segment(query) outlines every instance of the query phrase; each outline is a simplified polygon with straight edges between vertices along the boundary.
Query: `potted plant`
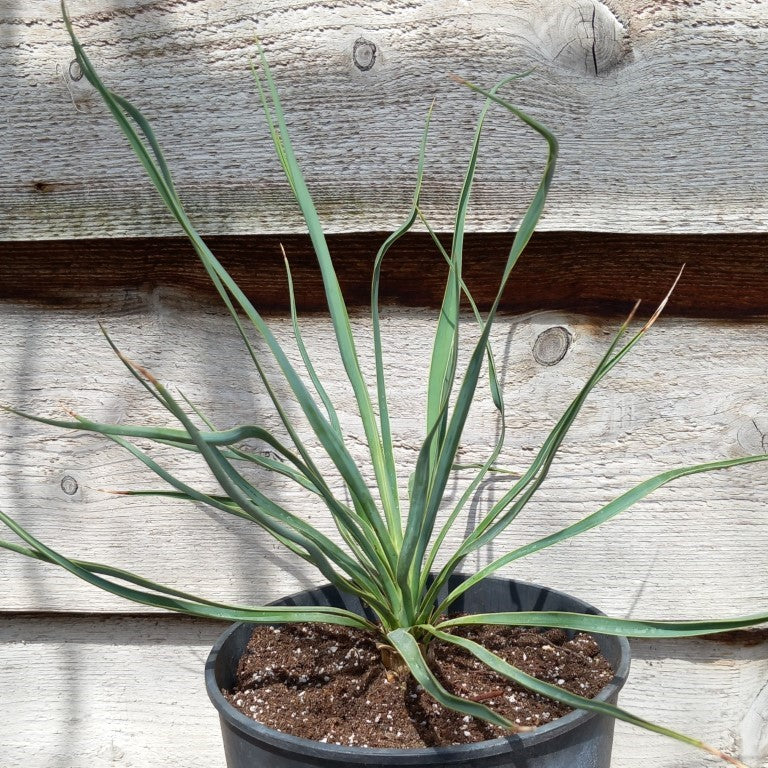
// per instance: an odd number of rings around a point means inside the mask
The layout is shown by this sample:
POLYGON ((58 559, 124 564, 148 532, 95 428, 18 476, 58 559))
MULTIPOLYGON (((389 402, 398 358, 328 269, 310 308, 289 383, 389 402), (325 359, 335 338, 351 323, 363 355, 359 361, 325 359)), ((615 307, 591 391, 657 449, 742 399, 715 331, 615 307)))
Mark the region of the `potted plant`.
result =
POLYGON ((419 220, 432 232, 419 206, 427 132, 422 139, 411 211, 402 226, 384 242, 374 260, 371 297, 375 375, 372 391, 363 375, 347 313, 320 222, 293 151, 276 87, 262 51, 254 75, 277 155, 308 228, 323 279, 336 344, 358 407, 376 486, 373 491, 349 451, 335 409, 315 371, 301 335, 287 262, 294 335, 307 375, 302 376, 255 307, 204 243, 181 203, 154 132, 139 110, 104 85, 74 33, 62 2, 62 11, 82 73, 100 94, 164 202, 183 229, 226 306, 283 425, 280 436, 257 424, 217 430, 194 403, 175 395, 148 370, 121 353, 104 330, 106 339, 130 373, 178 423, 173 427, 97 423, 76 414, 67 421, 7 410, 48 425, 100 433, 123 447, 172 487, 156 493, 195 501, 254 522, 293 553, 313 564, 330 584, 266 607, 231 606, 191 595, 110 566, 71 559, 49 548, 2 511, 0 518, 23 542, 0 541, 3 548, 61 567, 93 585, 139 603, 194 615, 241 622, 226 632, 212 652, 206 671, 209 692, 221 715, 229 765, 327 765, 608 766, 613 718, 692 744, 737 766, 744 763, 697 739, 672 731, 617 708, 616 698, 629 668, 627 637, 685 637, 751 626, 768 621, 768 615, 701 621, 645 621, 608 618, 574 598, 539 587, 492 577, 499 569, 525 556, 568 539, 611 519, 664 484, 684 476, 768 459, 768 455, 757 455, 668 470, 637 485, 597 511, 551 535, 505 553, 474 574, 458 575, 463 559, 504 532, 543 483, 565 435, 594 387, 631 351, 658 318, 666 299, 639 330, 630 331, 635 310, 619 329, 600 362, 544 442, 531 465, 476 524, 455 551, 443 553, 446 536, 485 477, 495 470, 504 442, 504 403, 489 336, 505 286, 541 215, 556 166, 557 141, 548 130, 500 95, 510 76, 489 90, 463 83, 486 99, 471 145, 449 252, 433 237, 447 264, 448 277, 426 376, 427 402, 425 437, 405 491, 394 457, 378 307, 381 264, 391 246, 419 220), (235 669, 254 626, 298 625, 345 628, 372 643, 388 683, 403 691, 407 685, 468 722, 483 721, 509 735, 475 743, 429 749, 380 749, 314 742, 262 726, 227 702, 220 691, 234 683, 235 669), (515 235, 491 309, 481 316, 462 278, 463 233, 480 140, 488 109, 496 103, 542 137, 549 151, 540 183, 515 235), (472 634, 480 626, 545 628, 593 633, 613 669, 611 682, 590 699, 529 674, 505 659, 503 651, 477 643, 472 634), (575 710, 534 731, 488 705, 504 697, 459 695, 435 671, 437 648, 454 653, 503 679, 575 710), (458 501, 447 508, 446 488, 454 470, 463 430, 485 365, 502 430, 458 501), (312 433, 342 479, 349 501, 343 500, 321 473, 266 374, 248 332, 262 338, 312 433), (302 487, 327 509, 339 536, 331 538, 283 506, 248 478, 252 467, 273 472, 302 487), (136 437, 198 453, 207 463, 222 489, 214 495, 179 480, 131 441, 136 437), (459 319, 464 298, 477 319, 478 333, 465 367, 459 365, 459 319), (278 459, 250 449, 253 439, 266 444, 278 459))

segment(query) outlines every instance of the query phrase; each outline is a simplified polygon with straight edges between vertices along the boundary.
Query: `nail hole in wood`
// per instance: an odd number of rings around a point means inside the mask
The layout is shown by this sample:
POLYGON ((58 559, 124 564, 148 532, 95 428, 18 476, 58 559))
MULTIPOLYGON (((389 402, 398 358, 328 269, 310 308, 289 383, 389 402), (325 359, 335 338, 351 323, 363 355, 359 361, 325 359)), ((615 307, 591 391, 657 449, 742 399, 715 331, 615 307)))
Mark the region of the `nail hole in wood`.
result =
POLYGON ((533 347, 533 356, 538 363, 549 366, 554 365, 561 361, 565 356, 571 344, 572 339, 571 335, 567 329, 560 326, 556 326, 543 331, 537 338, 533 347))
POLYGON ((33 189, 37 192, 43 193, 52 192, 55 188, 55 184, 49 182, 41 181, 34 181, 32 184, 33 189))

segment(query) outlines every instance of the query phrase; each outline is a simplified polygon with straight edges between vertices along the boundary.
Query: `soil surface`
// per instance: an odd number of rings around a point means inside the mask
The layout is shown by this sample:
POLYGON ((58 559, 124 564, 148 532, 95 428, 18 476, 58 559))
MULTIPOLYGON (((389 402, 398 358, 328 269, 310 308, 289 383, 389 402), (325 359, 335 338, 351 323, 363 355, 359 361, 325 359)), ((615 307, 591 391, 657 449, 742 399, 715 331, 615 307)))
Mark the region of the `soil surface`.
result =
MULTIPOLYGON (((233 705, 248 716, 273 729, 314 740, 348 746, 413 748, 471 743, 506 735, 499 727, 440 707, 410 676, 388 679, 373 637, 362 630, 325 624, 297 625, 257 626, 238 666, 236 688, 224 694, 233 705)), ((613 678, 613 671, 590 635, 578 634, 571 639, 561 630, 533 630, 529 628, 479 626, 460 628, 460 634, 476 641, 527 673, 590 699, 613 678)), ((483 703, 521 726, 536 727, 569 713, 570 708, 527 691, 491 671, 464 650, 435 640, 430 650, 430 667, 444 686, 453 693, 483 703)))

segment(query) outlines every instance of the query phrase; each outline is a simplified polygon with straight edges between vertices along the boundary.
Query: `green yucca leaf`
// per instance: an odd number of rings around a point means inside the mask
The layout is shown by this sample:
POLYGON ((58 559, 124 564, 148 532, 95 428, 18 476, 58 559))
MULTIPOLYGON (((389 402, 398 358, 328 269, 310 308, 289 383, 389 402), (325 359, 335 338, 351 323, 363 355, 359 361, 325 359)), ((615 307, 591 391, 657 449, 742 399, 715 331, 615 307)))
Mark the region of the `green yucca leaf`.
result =
POLYGON ((548 437, 531 466, 510 491, 495 503, 487 515, 463 544, 458 555, 463 556, 496 537, 510 524, 544 481, 560 447, 576 417, 591 391, 615 366, 619 364, 650 329, 662 311, 682 274, 682 268, 664 298, 650 318, 643 326, 619 351, 615 351, 624 337, 639 306, 639 301, 618 331, 604 356, 582 389, 566 410, 548 437), (522 497, 505 513, 505 508, 523 491, 522 497))
MULTIPOLYGON (((272 459, 269 455, 231 448, 221 453, 229 459, 246 461, 267 470, 290 477, 298 484, 315 494, 320 493, 316 486, 304 476, 288 467, 282 459, 272 459)), ((220 432, 212 422, 182 391, 178 393, 188 406, 206 426, 210 432, 220 432)), ((165 443, 193 451, 198 451, 193 443, 185 444, 177 444, 169 441, 165 443)), ((316 469, 310 460, 313 470, 316 469)))
MULTIPOLYGON (((386 555, 382 547, 377 547, 378 540, 362 505, 354 494, 353 501, 359 516, 356 520, 346 506, 334 496, 304 445, 269 381, 236 311, 218 275, 213 274, 212 278, 219 289, 263 384, 276 410, 292 441, 307 466, 301 468, 305 476, 309 477, 315 489, 325 502, 339 531, 346 542, 364 561, 367 556, 372 564, 373 573, 386 569, 386 555)), ((342 441, 341 431, 332 406, 329 415, 330 428, 336 433, 338 440, 342 441)), ((300 332, 297 325, 298 341, 302 343, 300 332)), ((325 391, 321 388, 320 395, 327 398, 325 391)), ((311 361, 306 357, 305 362, 312 368, 311 361)), ((331 405, 329 400, 325 406, 331 405)))
POLYGON ((263 527, 303 548, 321 572, 332 583, 345 590, 354 589, 345 579, 341 579, 330 563, 340 564, 337 554, 326 546, 319 546, 310 532, 311 527, 303 523, 245 480, 220 454, 215 446, 206 442, 202 435, 168 391, 159 381, 152 379, 151 383, 160 395, 168 408, 181 423, 197 447, 222 488, 233 501, 263 527))
POLYGON ((296 200, 301 210, 314 248, 324 285, 328 308, 336 336, 337 346, 348 378, 353 390, 366 437, 390 535, 395 543, 399 540, 401 527, 397 497, 397 488, 391 484, 391 476, 367 385, 362 374, 345 302, 338 282, 321 223, 295 155, 285 121, 279 96, 266 59, 262 50, 260 54, 260 63, 266 79, 268 99, 260 89, 265 110, 269 114, 271 107, 282 150, 279 158, 288 177, 296 200))
MULTIPOLYGON (((205 268, 232 314, 231 297, 246 314, 266 342, 316 434, 339 470, 348 486, 356 508, 377 533, 370 542, 379 552, 383 559, 379 571, 389 597, 395 605, 402 604, 393 579, 396 555, 391 541, 382 523, 374 501, 357 467, 338 436, 318 408, 269 328, 247 298, 206 246, 189 220, 169 180, 170 176, 151 127, 138 110, 131 108, 130 116, 139 128, 138 134, 111 92, 102 84, 76 38, 68 18, 64 16, 80 64, 86 76, 98 89, 162 197, 189 237, 205 268), (150 147, 149 152, 141 139, 143 135, 150 147)), ((276 93, 266 62, 262 61, 264 68, 286 151, 289 157, 289 141, 278 99, 275 104, 276 93)), ((297 165, 292 170, 294 185, 299 183, 300 172, 297 165)), ((345 309, 337 307, 340 315, 345 315, 345 309)), ((222 457, 216 453, 214 460, 218 463, 222 457)))
POLYGON ((508 719, 498 714, 483 704, 466 699, 452 694, 445 689, 433 674, 423 656, 421 646, 409 632, 403 627, 387 633, 387 639, 398 652, 405 662, 412 675, 417 681, 434 699, 447 708, 475 717, 485 720, 493 724, 511 731, 519 731, 524 730, 508 719))
POLYGON ((290 310, 295 340, 306 369, 309 375, 313 385, 325 407, 331 426, 341 438, 341 429, 334 406, 319 378, 312 363, 301 333, 297 312, 293 280, 289 263, 286 253, 281 244, 288 285, 290 310))
MULTIPOLYGON (((223 300, 231 307, 230 295, 246 314, 268 345, 316 434, 346 481, 356 505, 377 531, 377 544, 387 558, 383 570, 394 571, 396 555, 383 527, 375 503, 357 467, 340 439, 320 411, 269 328, 251 303, 204 243, 187 216, 170 180, 170 174, 150 125, 135 107, 131 107, 128 120, 122 108, 123 100, 118 98, 104 86, 75 35, 65 9, 62 5, 65 20, 81 69, 88 80, 98 90, 165 203, 184 229, 223 300), (142 135, 149 145, 149 151, 142 141, 142 135)), ((271 82, 267 67, 265 71, 271 82)))
MULTIPOLYGON (((666 296, 652 316, 636 334, 617 352, 617 348, 625 335, 638 307, 638 302, 615 336, 597 367, 561 417, 543 444, 534 461, 508 492, 497 501, 442 568, 422 600, 424 608, 423 616, 430 611, 436 594, 461 562, 468 554, 497 537, 517 516, 544 481, 560 447, 582 406, 593 389, 634 347, 653 324, 679 279, 679 274, 666 296)), ((435 558, 437 545, 448 532, 455 518, 454 513, 442 528, 430 557, 430 562, 435 558)))
MULTIPOLYGON (((515 235, 495 298, 486 318, 480 338, 475 346, 461 382, 454 407, 446 426, 443 440, 431 474, 430 495, 423 514, 419 521, 419 540, 416 552, 417 561, 422 562, 432 535, 436 518, 452 468, 477 385, 491 329, 503 292, 512 270, 532 235, 536 224, 542 214, 554 172, 558 148, 556 139, 546 128, 525 113, 497 97, 494 92, 486 92, 471 86, 488 98, 500 104, 532 128, 545 139, 548 149, 547 161, 541 181, 515 235)), ((413 516, 409 515, 409 526, 413 516)))
MULTIPOLYGON (((259 522, 252 513, 243 509, 228 497, 203 493, 182 482, 136 446, 120 437, 113 435, 106 436, 125 449, 167 483, 177 489, 175 492, 167 491, 165 495, 205 504, 219 510, 253 522, 259 522)), ((379 599, 380 590, 365 570, 366 560, 360 556, 357 561, 352 560, 330 540, 310 526, 302 530, 320 546, 329 549, 339 565, 354 581, 348 581, 346 588, 349 592, 360 597, 390 622, 394 620, 386 604, 379 599)), ((275 529, 263 528, 284 546, 308 562, 313 562, 311 557, 304 548, 292 540, 283 536, 275 529)), ((130 495, 160 495, 158 491, 129 491, 130 495)), ((300 525, 305 524, 286 511, 285 515, 300 525)))
MULTIPOLYGON (((295 465, 298 469, 294 471, 282 462, 241 451, 221 453, 228 458, 247 460, 269 470, 282 474, 313 493, 323 496, 324 490, 319 489, 314 481, 319 476, 307 467, 288 449, 265 429, 252 425, 246 425, 222 431, 200 432, 201 439, 212 445, 220 446, 231 446, 249 439, 258 439, 266 443, 279 454, 295 465)), ((200 451, 187 432, 179 429, 94 422, 82 417, 77 417, 74 421, 46 418, 1 405, 0 409, 36 422, 67 429, 87 431, 111 437, 131 437, 151 440, 158 443, 187 450, 200 451)))
POLYGON ((472 586, 509 563, 585 532, 611 519, 627 509, 660 487, 681 477, 747 464, 768 461, 768 453, 690 466, 666 471, 644 481, 615 499, 596 512, 561 530, 509 552, 495 560, 474 574, 450 593, 431 614, 436 617, 441 616, 457 598, 472 586))
MULTIPOLYGON (((451 394, 456 376, 456 368, 459 337, 459 319, 462 278, 463 248, 465 224, 472 187, 474 181, 482 132, 492 99, 488 98, 483 106, 477 123, 471 148, 469 161, 460 193, 455 219, 449 264, 449 273, 434 339, 427 388, 427 434, 434 424, 438 424, 438 440, 434 441, 430 456, 430 475, 434 471, 438 454, 443 442, 447 422, 448 412, 445 407, 451 394)), ((529 73, 504 78, 489 93, 493 95, 507 84, 529 73)))
POLYGON ((397 574, 398 582, 401 586, 406 596, 412 596, 413 608, 418 599, 418 589, 420 582, 418 565, 420 561, 415 554, 419 543, 420 529, 418 525, 410 525, 411 520, 419 520, 423 517, 429 490, 429 467, 432 444, 437 439, 441 424, 437 420, 433 425, 419 452, 416 467, 410 489, 410 501, 409 520, 399 558, 397 574))
MULTIPOLYGON (((381 334, 379 297, 382 265, 385 257, 389 251, 412 227, 417 217, 418 207, 423 181, 426 146, 434 101, 428 111, 418 156, 417 175, 412 207, 404 223, 385 240, 377 253, 374 261, 371 285, 371 314, 376 374, 377 402, 381 427, 382 444, 389 486, 397 490, 397 474, 394 457, 384 366, 381 334)), ((396 546, 402 548, 403 538, 402 523, 391 526, 396 546)), ((393 501, 396 505, 396 515, 400 518, 400 504, 395 493, 393 501)))
MULTIPOLYGON (((487 352, 487 359, 489 370, 489 384, 492 400, 497 410, 503 412, 504 404, 492 349, 488 343, 487 352)), ((433 243, 450 268, 451 258, 444 248, 437 234, 430 225, 423 212, 419 208, 418 217, 427 230, 433 243)), ((473 297, 462 276, 460 278, 460 287, 463 295, 468 302, 475 318, 481 330, 484 324, 481 314, 473 297)))
POLYGON ((601 615, 546 611, 525 612, 521 611, 466 615, 449 619, 434 625, 438 630, 457 626, 482 625, 528 626, 567 629, 609 635, 652 639, 702 636, 747 628, 768 622, 768 612, 728 619, 672 620, 617 619, 601 615))
MULTIPOLYGON (((494 465, 503 448, 506 434, 505 409, 493 353, 489 342, 486 351, 491 397, 499 413, 499 428, 497 438, 490 455, 483 464, 473 465, 461 465, 453 464, 452 470, 463 469, 478 469, 473 479, 467 486, 442 527, 431 547, 430 552, 423 566, 419 586, 419 594, 423 595, 436 558, 442 547, 444 540, 468 501, 472 498, 489 471, 499 471, 494 465)), ((473 297, 463 279, 460 280, 462 292, 468 301, 480 329, 484 328, 484 322, 473 297)), ((446 261, 450 263, 450 258, 443 248, 442 244, 424 216, 419 212, 420 217, 438 250, 446 261)))
POLYGON ((557 686, 544 682, 521 671, 479 644, 465 638, 443 632, 429 625, 419 627, 441 641, 461 647, 499 674, 540 695, 578 709, 582 709, 611 717, 668 737, 706 751, 736 765, 746 768, 741 762, 701 741, 638 717, 614 705, 599 699, 589 699, 569 692, 557 686))
POLYGON ((303 608, 291 607, 239 608, 194 598, 186 599, 179 597, 179 593, 127 572, 69 559, 40 542, 9 516, 0 511, 0 520, 29 545, 29 549, 0 540, 0 546, 34 558, 55 564, 103 590, 138 603, 201 617, 260 623, 319 621, 363 628, 370 630, 375 628, 370 622, 355 614, 341 609, 320 607, 303 608), (147 588, 138 590, 113 582, 98 575, 106 570, 112 575, 147 588), (160 595, 147 590, 158 590, 160 595), (121 573, 130 576, 126 580, 121 573))
MULTIPOLYGON (((108 565, 74 559, 67 559, 75 566, 91 573, 114 578, 139 586, 150 591, 181 598, 196 603, 224 608, 237 610, 236 606, 226 604, 199 597, 186 592, 162 585, 123 569, 108 565)), ((0 547, 46 563, 55 564, 57 563, 40 551, 0 539, 0 547)))
MULTIPOLYGON (((0 410, 4 410, 32 421, 65 429, 94 432, 101 434, 148 439, 157 442, 182 446, 195 446, 194 442, 187 431, 173 428, 102 423, 79 417, 71 421, 43 417, 6 406, 0 406, 0 410)), ((310 475, 309 470, 302 464, 301 460, 278 440, 267 430, 255 425, 244 425, 221 431, 200 432, 200 439, 209 445, 222 447, 235 445, 250 439, 257 439, 267 444, 277 453, 299 468, 306 476, 310 475)))

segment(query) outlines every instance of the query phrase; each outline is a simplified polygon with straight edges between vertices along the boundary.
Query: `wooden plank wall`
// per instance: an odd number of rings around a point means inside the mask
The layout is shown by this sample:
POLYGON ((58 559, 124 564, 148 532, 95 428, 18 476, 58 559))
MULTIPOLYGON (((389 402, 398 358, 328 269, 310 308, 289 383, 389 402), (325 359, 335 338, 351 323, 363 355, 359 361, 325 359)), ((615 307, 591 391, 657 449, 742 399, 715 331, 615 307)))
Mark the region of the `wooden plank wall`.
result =
MULTIPOLYGON (((425 109, 437 95, 424 201, 427 217, 447 232, 479 101, 448 78, 454 72, 488 85, 507 72, 536 69, 511 89, 514 100, 557 131, 563 151, 546 216, 506 296, 495 336, 509 416, 506 465, 521 469, 601 355, 622 315, 641 296, 649 313, 685 261, 687 268, 665 316, 628 362, 612 373, 585 408, 540 498, 509 532, 468 566, 481 566, 503 550, 576 520, 638 481, 666 467, 766 451, 768 434, 766 130, 768 14, 761 2, 535 1, 330 2, 189 0, 81 0, 69 10, 102 75, 151 116, 192 216, 283 338, 290 337, 279 245, 283 241, 293 264, 305 338, 336 397, 351 441, 359 428, 330 343, 317 270, 259 116, 247 65, 255 34, 262 38, 278 78, 294 139, 324 220, 361 343, 371 335, 366 306, 372 253, 407 210, 425 109)), ((103 320, 123 349, 202 405, 221 425, 271 419, 267 402, 204 276, 76 67, 55 4, 0 0, 0 89, 3 177, 0 183, 0 401, 54 416, 68 407, 101 420, 147 422, 161 418, 102 342, 96 322, 103 320)), ((216 719, 202 688, 202 664, 220 625, 144 611, 86 588, 60 572, 0 551, 0 764, 3 768, 224 767, 216 719)), ((317 582, 316 576, 244 525, 180 503, 121 499, 104 491, 156 484, 113 445, 3 417, 0 421, 0 506, 65 554, 126 566, 152 578, 220 598, 256 603, 317 582)), ((610 524, 506 572, 574 592, 614 615, 688 618, 768 611, 766 470, 758 465, 670 485, 610 524)), ((621 703, 641 714, 730 749, 754 767, 768 767, 768 633, 758 629, 746 634, 673 643, 635 642, 632 676, 621 703)), ((422 429, 423 374, 443 273, 423 231, 408 238, 389 260, 384 282, 386 354, 394 385, 397 459, 404 467, 414 462, 422 429)), ((543 159, 541 143, 499 112, 493 114, 483 149, 467 247, 467 280, 484 306, 543 159)), ((680 744, 618 726, 615 767, 692 768, 716 763, 680 744)), ((481 459, 497 426, 485 401, 474 410, 461 455, 481 459)), ((285 501, 331 534, 329 522, 294 489, 279 487, 285 501)), ((470 512, 476 517, 505 487, 496 481, 484 489, 470 512)), ((202 477, 189 457, 167 456, 186 478, 202 477)))
MULTIPOLYGON (((763 5, 751 0, 684 2, 653 0, 519 0, 513 4, 499 0, 384 0, 356 5, 336 0, 322 5, 276 0, 255 4, 238 0, 81 0, 71 6, 72 17, 107 82, 148 111, 196 221, 208 235, 303 231, 269 144, 248 67, 257 34, 275 70, 293 134, 320 210, 331 232, 386 230, 401 222, 415 175, 414 162, 428 106, 436 98, 423 208, 437 228, 450 227, 460 172, 481 101, 451 80, 452 73, 488 86, 510 73, 535 70, 507 90, 511 98, 556 131, 562 147, 560 170, 541 229, 623 232, 685 232, 762 231, 767 211, 762 185, 768 141, 764 129, 768 62, 763 54, 768 24, 763 5)), ((2 239, 47 239, 178 234, 105 114, 96 93, 78 73, 56 4, 3 0, 2 97, 5 121, 2 239)), ((495 109, 485 139, 472 217, 474 231, 509 231, 530 195, 544 152, 543 141, 495 109)))

